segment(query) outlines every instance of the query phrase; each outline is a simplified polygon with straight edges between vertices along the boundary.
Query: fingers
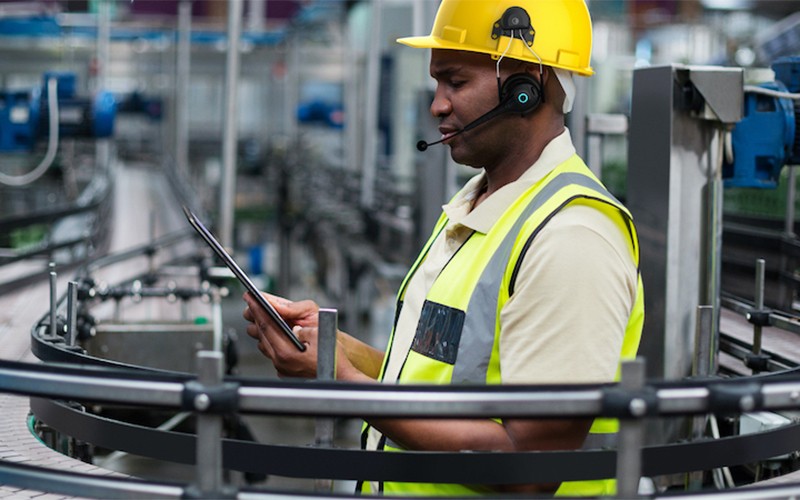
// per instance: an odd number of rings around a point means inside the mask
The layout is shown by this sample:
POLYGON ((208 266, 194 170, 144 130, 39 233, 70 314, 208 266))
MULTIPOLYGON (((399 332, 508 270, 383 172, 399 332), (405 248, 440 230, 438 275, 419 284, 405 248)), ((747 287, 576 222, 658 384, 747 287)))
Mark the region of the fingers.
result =
MULTIPOLYGON (((251 294, 246 293, 243 298, 248 305, 243 312, 243 317, 250 323, 247 327, 246 331, 248 335, 261 343, 268 343, 272 348, 273 354, 276 349, 281 349, 290 346, 294 349, 297 349, 277 326, 272 319, 251 294)), ((273 360, 273 355, 269 357, 273 360)), ((284 300, 283 303, 288 302, 284 300)))
POLYGON ((295 302, 276 296, 264 293, 264 296, 287 321, 300 341, 310 347, 304 352, 300 351, 276 324, 252 294, 246 292, 243 297, 247 305, 243 312, 243 318, 249 322, 246 328, 247 335, 256 340, 259 351, 266 357, 270 359, 281 376, 302 377, 316 377, 316 357, 317 313, 319 307, 311 300, 295 302))

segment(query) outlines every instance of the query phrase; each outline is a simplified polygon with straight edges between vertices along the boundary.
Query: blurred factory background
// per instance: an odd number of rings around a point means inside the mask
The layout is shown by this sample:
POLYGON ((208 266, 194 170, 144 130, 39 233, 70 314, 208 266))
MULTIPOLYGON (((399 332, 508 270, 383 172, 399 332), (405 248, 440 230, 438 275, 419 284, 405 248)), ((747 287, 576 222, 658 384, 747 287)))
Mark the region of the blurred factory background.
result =
MULTIPOLYGON (((428 73, 428 53, 401 48, 395 38, 428 33, 439 2, 435 0, 0 0, 0 298, 5 306, 0 313, 0 358, 31 361, 29 331, 46 307, 48 276, 55 267, 62 278, 103 260, 104 256, 188 231, 179 206, 188 205, 202 216, 264 290, 337 308, 340 327, 378 345, 386 345, 394 312, 394 292, 447 200, 473 172, 450 161, 447 146, 418 153, 415 142, 436 137, 436 123, 428 111, 434 88, 428 73)), ((800 10, 795 0, 587 0, 594 24, 593 78, 577 78, 578 96, 567 123, 580 153, 615 195, 629 204, 641 233, 648 316, 642 350, 652 377, 675 379, 691 375, 698 304, 714 306, 713 331, 725 330, 728 311, 768 307, 794 318, 797 312, 796 176, 790 166, 800 164, 800 10), (760 258, 763 288, 756 284, 760 258)), ((243 331, 241 289, 224 280, 221 311, 188 313, 193 321, 220 313, 222 328, 213 341, 226 350, 231 372, 260 375, 270 373, 243 331)), ((87 326, 83 349, 121 362, 172 369, 180 343, 166 352, 155 339, 135 348, 92 340, 100 323, 87 326)), ((744 374, 800 359, 759 358, 760 349, 723 336, 719 370, 744 374), (726 361, 733 351, 741 353, 741 362, 726 361)), ((123 268, 107 280, 123 280, 131 270, 123 268)), ((203 253, 202 243, 194 240, 187 253, 203 253)), ((141 287, 119 293, 141 298, 141 287)))

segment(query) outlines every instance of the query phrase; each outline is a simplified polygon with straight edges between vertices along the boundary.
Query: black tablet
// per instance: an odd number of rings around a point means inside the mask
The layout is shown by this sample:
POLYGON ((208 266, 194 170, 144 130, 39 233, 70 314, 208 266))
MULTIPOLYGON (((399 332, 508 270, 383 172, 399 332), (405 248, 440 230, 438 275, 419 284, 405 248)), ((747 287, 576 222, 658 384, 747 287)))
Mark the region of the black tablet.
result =
POLYGON ((189 222, 193 227, 222 260, 251 294, 262 306, 273 320, 298 349, 302 351, 306 351, 306 346, 296 337, 287 323, 278 313, 274 308, 263 296, 252 281, 239 266, 216 239, 191 210, 183 205, 183 210, 189 222))

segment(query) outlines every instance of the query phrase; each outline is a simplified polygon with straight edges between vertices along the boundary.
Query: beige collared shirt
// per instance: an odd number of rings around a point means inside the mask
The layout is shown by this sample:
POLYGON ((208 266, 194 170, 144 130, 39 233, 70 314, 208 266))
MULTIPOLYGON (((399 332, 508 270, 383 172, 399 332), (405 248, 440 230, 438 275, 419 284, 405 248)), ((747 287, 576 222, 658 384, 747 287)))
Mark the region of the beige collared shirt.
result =
MULTIPOLYGON (((537 384, 598 383, 613 381, 617 369, 623 337, 636 292, 637 270, 629 251, 627 238, 606 215, 586 205, 571 205, 558 212, 538 235, 523 260, 513 294, 501 311, 500 365, 503 383, 537 384)), ((428 255, 409 282, 394 336, 393 346, 385 369, 384 382, 391 383, 396 381, 412 342, 424 300, 435 278, 472 231, 487 232, 507 207, 517 199, 525 190, 575 153, 569 131, 565 131, 546 146, 537 161, 518 180, 503 187, 472 210, 473 202, 486 181, 484 172, 469 180, 459 195, 443 208, 449 219, 445 228, 430 248, 428 255)), ((376 449, 379 434, 371 429, 367 449, 376 449)))
MULTIPOLYGON (((587 206, 576 205, 567 207, 557 214, 540 233, 523 260, 514 293, 501 312, 502 337, 500 343, 501 374, 504 383, 590 383, 611 381, 614 377, 627 321, 635 299, 637 271, 629 252, 627 238, 607 216, 587 206)), ((575 153, 569 131, 565 131, 546 146, 538 160, 516 181, 505 186, 487 198, 473 210, 473 202, 485 181, 485 173, 478 174, 467 182, 462 194, 443 207, 450 221, 432 246, 428 255, 409 283, 395 333, 394 344, 385 371, 384 382, 396 381, 412 341, 427 292, 443 267, 472 231, 487 232, 507 207, 529 187, 575 153)))

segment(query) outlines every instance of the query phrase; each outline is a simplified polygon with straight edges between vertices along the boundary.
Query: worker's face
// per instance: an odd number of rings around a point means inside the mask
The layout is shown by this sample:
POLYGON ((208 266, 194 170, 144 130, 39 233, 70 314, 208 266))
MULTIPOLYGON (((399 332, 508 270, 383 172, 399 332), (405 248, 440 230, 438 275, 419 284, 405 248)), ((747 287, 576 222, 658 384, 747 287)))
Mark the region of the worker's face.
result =
MULTIPOLYGON (((488 55, 462 51, 434 49, 431 56, 430 73, 437 83, 435 96, 430 108, 432 115, 440 120, 439 130, 444 138, 456 132, 495 107, 499 101, 496 73, 496 63, 488 55)), ((502 115, 471 130, 448 139, 444 143, 450 146, 453 159, 459 163, 476 167, 489 167, 498 161, 498 156, 508 150, 509 142, 519 138, 519 130, 513 131, 514 124, 519 122, 509 119, 509 115, 502 115)), ((503 71, 500 76, 503 81, 509 72, 503 71)))

